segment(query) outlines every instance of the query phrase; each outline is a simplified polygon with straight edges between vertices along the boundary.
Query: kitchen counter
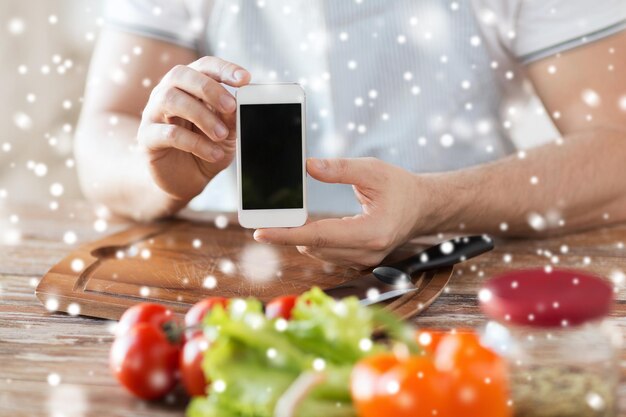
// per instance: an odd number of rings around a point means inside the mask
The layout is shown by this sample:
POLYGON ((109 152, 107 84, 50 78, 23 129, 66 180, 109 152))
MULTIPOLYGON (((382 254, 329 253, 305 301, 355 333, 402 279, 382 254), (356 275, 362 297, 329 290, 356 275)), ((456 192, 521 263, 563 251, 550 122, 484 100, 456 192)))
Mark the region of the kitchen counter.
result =
MULTIPOLYGON (((0 200, 0 416, 61 416, 68 417, 94 415, 103 416, 182 416, 186 400, 180 391, 175 393, 162 402, 148 403, 133 398, 119 387, 108 370, 108 353, 112 340, 110 321, 47 311, 35 297, 34 290, 42 276, 71 250, 81 244, 124 229, 129 224, 121 220, 108 220, 107 229, 103 232, 101 222, 94 228, 97 218, 92 208, 83 202, 64 202, 54 211, 45 204, 2 205, 0 200), (6 220, 15 215, 12 222, 6 220)), ((608 277, 617 270, 626 271, 626 224, 579 234, 540 240, 496 240, 496 250, 456 267, 449 286, 434 304, 414 321, 418 327, 480 327, 486 322, 478 307, 476 294, 482 282, 494 274, 513 269, 548 265, 582 269, 608 277)), ((626 336, 626 286, 616 293, 617 301, 611 318, 626 336)), ((622 383, 620 387, 621 415, 626 415, 626 349, 621 354, 622 383)))

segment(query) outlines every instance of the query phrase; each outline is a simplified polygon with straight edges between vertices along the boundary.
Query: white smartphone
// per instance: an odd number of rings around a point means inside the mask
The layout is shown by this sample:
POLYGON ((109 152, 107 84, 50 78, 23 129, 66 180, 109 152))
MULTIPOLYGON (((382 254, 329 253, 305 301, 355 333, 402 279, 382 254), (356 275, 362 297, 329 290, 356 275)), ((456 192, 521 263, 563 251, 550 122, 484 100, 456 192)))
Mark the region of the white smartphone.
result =
POLYGON ((294 227, 305 224, 307 217, 306 201, 305 92, 299 84, 252 84, 242 87, 236 92, 237 106, 237 141, 236 146, 238 191, 239 197, 238 217, 241 225, 246 228, 294 227))

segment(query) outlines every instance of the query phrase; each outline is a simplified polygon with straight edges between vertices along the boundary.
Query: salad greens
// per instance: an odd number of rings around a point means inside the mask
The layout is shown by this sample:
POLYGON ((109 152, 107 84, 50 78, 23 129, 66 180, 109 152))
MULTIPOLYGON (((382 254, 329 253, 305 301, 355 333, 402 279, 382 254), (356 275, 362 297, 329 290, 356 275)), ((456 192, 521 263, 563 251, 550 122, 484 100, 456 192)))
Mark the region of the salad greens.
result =
POLYGON ((351 417, 356 415, 351 403, 349 379, 353 365, 363 357, 390 349, 386 343, 373 341, 372 335, 376 327, 383 325, 393 334, 411 344, 412 337, 403 337, 411 332, 406 326, 386 312, 361 306, 355 296, 338 301, 329 297, 318 288, 314 288, 298 298, 289 321, 280 318, 270 320, 265 317, 262 304, 256 299, 233 299, 225 310, 220 307, 214 308, 204 321, 204 331, 211 344, 204 357, 203 370, 211 384, 206 397, 194 397, 187 410, 187 417, 273 417, 277 402, 302 373, 320 373, 323 381, 311 389, 297 408, 297 417, 351 417))

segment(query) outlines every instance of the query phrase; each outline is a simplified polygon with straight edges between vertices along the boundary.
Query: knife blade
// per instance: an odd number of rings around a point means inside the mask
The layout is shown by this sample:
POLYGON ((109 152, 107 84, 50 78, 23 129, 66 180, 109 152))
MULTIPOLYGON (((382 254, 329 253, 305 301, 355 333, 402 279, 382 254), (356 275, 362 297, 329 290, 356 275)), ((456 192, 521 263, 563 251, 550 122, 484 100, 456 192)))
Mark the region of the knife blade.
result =
POLYGON ((388 265, 382 265, 375 268, 370 274, 348 281, 338 286, 323 290, 328 295, 337 299, 349 296, 356 296, 362 305, 369 305, 395 298, 418 289, 419 285, 415 285, 419 276, 426 271, 450 266, 489 251, 494 247, 492 239, 486 235, 459 237, 440 243, 398 262, 388 265))
POLYGON ((397 297, 417 289, 411 282, 402 287, 387 284, 383 282, 372 273, 367 275, 347 282, 338 286, 323 290, 326 294, 334 298, 339 299, 350 296, 356 296, 362 305, 370 305, 397 297))

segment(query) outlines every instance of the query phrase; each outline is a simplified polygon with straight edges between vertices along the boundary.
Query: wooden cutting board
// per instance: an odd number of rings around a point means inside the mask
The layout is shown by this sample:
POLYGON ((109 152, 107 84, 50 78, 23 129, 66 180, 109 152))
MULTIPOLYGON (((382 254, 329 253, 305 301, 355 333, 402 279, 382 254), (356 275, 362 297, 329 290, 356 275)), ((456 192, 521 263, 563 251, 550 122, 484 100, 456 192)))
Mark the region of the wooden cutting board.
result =
MULTIPOLYGON (((178 313, 183 313, 198 300, 210 296, 239 297, 256 297, 265 302, 277 296, 304 292, 314 286, 328 288, 367 273, 344 268, 333 267, 302 255, 294 247, 275 247, 255 242, 250 231, 233 224, 224 228, 217 228, 214 222, 187 220, 175 220, 149 225, 136 225, 122 232, 79 247, 51 269, 40 282, 36 290, 36 297, 45 305, 60 311, 116 320, 131 305, 144 301, 164 303, 178 313)), ((430 272, 418 278, 419 290, 388 303, 386 307, 406 318, 412 317, 428 307, 444 288, 452 274, 452 267, 430 272)), ((408 256, 422 249, 422 245, 410 243, 390 256, 390 262, 408 256)))

